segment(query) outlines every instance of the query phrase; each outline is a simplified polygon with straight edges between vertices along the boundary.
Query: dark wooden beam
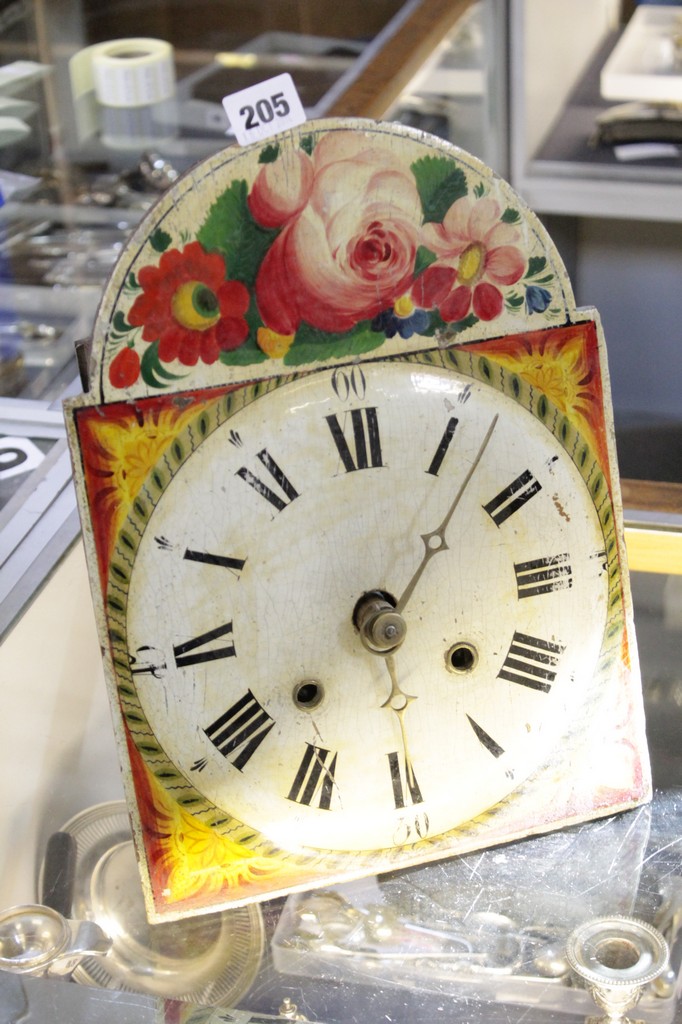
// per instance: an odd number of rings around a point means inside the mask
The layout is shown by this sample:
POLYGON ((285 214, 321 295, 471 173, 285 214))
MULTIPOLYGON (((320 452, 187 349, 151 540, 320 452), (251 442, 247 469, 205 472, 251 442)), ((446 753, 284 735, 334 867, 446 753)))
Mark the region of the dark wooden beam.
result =
POLYGON ((474 0, 422 0, 346 90, 337 99, 325 115, 332 117, 360 117, 381 119, 408 86, 438 45, 470 6, 474 0))

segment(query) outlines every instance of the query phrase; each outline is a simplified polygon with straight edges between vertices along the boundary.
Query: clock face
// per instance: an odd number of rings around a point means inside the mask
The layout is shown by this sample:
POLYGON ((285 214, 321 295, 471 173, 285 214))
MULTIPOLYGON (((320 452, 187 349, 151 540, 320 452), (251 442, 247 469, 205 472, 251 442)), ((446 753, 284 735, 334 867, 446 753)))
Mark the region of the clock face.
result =
POLYGON ((429 842, 495 805, 543 765, 567 734, 594 675, 604 640, 609 592, 602 526, 586 483, 563 444, 524 405, 469 377, 417 359, 365 363, 247 387, 222 400, 221 411, 193 421, 153 471, 160 489, 137 545, 123 599, 131 705, 141 725, 136 741, 141 750, 153 742, 203 807, 244 826, 241 833, 288 851, 376 851, 429 842))

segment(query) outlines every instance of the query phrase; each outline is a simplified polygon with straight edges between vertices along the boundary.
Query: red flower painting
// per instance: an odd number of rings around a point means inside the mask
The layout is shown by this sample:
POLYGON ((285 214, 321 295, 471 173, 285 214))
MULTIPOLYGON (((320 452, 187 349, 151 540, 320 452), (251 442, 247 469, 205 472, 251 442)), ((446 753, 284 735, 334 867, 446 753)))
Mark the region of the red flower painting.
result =
POLYGON ((141 327, 143 340, 149 342, 158 341, 159 358, 165 363, 177 359, 183 366, 194 366, 199 360, 207 364, 215 363, 222 351, 230 351, 240 346, 248 336, 249 330, 245 317, 250 302, 248 290, 241 282, 226 280, 225 261, 219 253, 207 253, 198 241, 192 241, 183 250, 171 249, 163 254, 157 266, 148 265, 140 269, 138 278, 142 293, 135 299, 128 313, 128 322, 135 327, 141 327))

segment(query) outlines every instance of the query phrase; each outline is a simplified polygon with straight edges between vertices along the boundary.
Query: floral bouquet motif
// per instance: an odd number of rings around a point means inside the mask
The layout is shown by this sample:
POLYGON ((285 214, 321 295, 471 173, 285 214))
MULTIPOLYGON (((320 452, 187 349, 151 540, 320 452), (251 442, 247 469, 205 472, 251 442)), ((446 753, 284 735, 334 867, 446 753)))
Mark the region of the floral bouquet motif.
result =
POLYGON ((203 213, 194 233, 181 228, 175 237, 160 223, 127 278, 110 329, 108 379, 114 389, 130 388, 141 378, 148 388, 165 388, 184 378, 197 363, 251 366, 274 358, 291 367, 373 351, 389 339, 405 342, 414 335, 453 339, 477 325, 504 320, 505 314, 538 315, 538 327, 563 319, 563 300, 541 242, 529 235, 526 212, 511 206, 496 177, 471 174, 471 168, 438 151, 409 162, 409 149, 399 150, 376 136, 351 130, 311 131, 295 140, 263 146, 252 182, 236 176, 203 213))

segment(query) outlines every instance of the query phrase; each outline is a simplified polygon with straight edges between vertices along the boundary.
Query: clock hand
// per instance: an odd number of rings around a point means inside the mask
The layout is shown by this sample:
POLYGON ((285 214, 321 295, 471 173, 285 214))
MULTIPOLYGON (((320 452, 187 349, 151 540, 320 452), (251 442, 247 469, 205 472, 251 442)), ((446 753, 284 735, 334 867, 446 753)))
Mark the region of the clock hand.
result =
POLYGON ((411 759, 405 723, 405 713, 410 704, 418 698, 402 690, 398 681, 394 655, 390 653, 383 657, 392 683, 390 694, 387 699, 380 707, 388 708, 394 712, 397 716, 401 735, 406 777, 409 790, 413 792, 418 789, 411 759))
POLYGON ((392 685, 391 691, 387 699, 381 706, 382 708, 389 707, 397 714, 401 721, 401 726, 404 713, 411 702, 417 699, 417 697, 409 694, 402 690, 398 681, 395 663, 395 658, 391 652, 383 657, 388 670, 392 685))
POLYGON ((431 557, 448 548, 445 531, 487 447, 498 419, 497 413, 492 420, 481 445, 453 501, 437 529, 422 536, 425 550, 421 562, 395 607, 379 592, 368 592, 356 608, 354 619, 363 643, 368 650, 383 657, 391 680, 391 692, 381 707, 390 709, 397 715, 401 734, 408 784, 414 791, 418 790, 411 760, 404 717, 409 704, 417 698, 402 690, 398 681, 393 653, 402 643, 408 629, 402 613, 431 557))
POLYGON ((412 764, 405 723, 405 714, 409 705, 418 698, 406 692, 401 688, 397 674, 394 653, 404 640, 406 633, 406 626, 404 618, 396 612, 392 605, 381 592, 369 592, 362 598, 355 611, 354 620, 363 644, 371 653, 382 657, 388 671, 391 682, 391 691, 380 707, 389 709, 396 714, 400 730, 407 786, 414 800, 422 801, 412 764))
POLYGON ((395 612, 400 615, 408 602, 427 564, 434 555, 448 549, 445 532, 454 513, 483 455, 490 440, 498 418, 497 413, 493 418, 481 445, 452 503, 439 526, 429 533, 420 536, 424 544, 424 554, 418 567, 395 606, 395 612))
POLYGON ((435 530, 421 536, 424 546, 424 553, 421 561, 399 600, 393 604, 382 591, 368 591, 359 600, 354 611, 353 620, 365 647, 373 653, 386 657, 394 652, 404 641, 408 627, 402 614, 427 564, 434 555, 449 548, 444 533, 486 449, 498 420, 498 414, 495 414, 469 469, 441 523, 435 530))

